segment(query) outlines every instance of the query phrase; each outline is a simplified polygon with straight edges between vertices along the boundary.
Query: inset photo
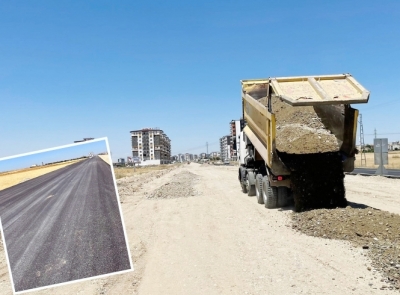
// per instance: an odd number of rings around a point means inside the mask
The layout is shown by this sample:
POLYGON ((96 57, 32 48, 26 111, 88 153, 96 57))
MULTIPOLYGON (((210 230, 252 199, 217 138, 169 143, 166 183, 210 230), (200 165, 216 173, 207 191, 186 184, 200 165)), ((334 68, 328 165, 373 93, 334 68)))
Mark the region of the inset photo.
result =
POLYGON ((120 205, 107 138, 101 138, 64 146, 0 159, 0 213, 2 237, 15 294, 59 284, 129 271, 133 270, 120 205))

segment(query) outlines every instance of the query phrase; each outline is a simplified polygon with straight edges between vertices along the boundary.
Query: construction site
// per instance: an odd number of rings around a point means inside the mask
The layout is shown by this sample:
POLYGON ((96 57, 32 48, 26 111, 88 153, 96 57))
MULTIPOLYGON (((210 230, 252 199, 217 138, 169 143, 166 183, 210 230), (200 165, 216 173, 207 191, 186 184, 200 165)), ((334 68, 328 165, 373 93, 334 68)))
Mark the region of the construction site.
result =
POLYGON ((400 1, 388 0, 286 1, 81 1, 3 1, 0 5, 0 55, 0 104, 2 109, 0 135, 0 295, 36 294, 41 295, 209 295, 338 295, 400 295, 400 134, 399 97, 400 1))
MULTIPOLYGON (((135 169, 131 167, 115 167, 114 172, 134 271, 107 277, 41 290, 37 294, 375 294, 398 294, 400 286, 400 200, 397 193, 400 189, 400 178, 379 176, 365 176, 353 173, 359 152, 356 147, 357 110, 352 108, 347 101, 336 102, 329 98, 329 89, 305 93, 313 79, 301 77, 242 81, 242 109, 245 122, 237 128, 238 138, 237 162, 230 165, 218 165, 211 161, 200 163, 166 163, 135 169), (300 99, 289 101, 294 97, 283 93, 284 83, 291 83, 291 88, 300 99), (322 93, 327 97, 318 100, 322 93), (280 82, 279 87, 274 82, 280 82)), ((143 129, 132 132, 132 148, 144 162, 158 160, 155 152, 160 145, 160 129, 143 129)), ((351 96, 344 99, 367 103, 369 94, 360 84, 347 80, 352 76, 341 75, 319 78, 335 85, 335 96, 351 96), (355 86, 356 91, 350 94, 348 88, 355 86)), ((0 251, 0 294, 12 294, 5 254, 0 251)), ((395 151, 389 159, 393 166, 398 164, 395 151)), ((364 161, 372 164, 373 158, 367 154, 364 161)), ((167 146, 170 141, 165 135, 163 141, 167 146)))
MULTIPOLYGON (((190 165, 180 164, 159 166, 150 170, 138 170, 119 178, 117 182, 130 251, 134 264, 133 272, 38 291, 37 294, 246 294, 332 294, 398 294, 400 261, 399 228, 400 200, 395 193, 400 187, 400 180, 374 176, 346 175, 344 183, 348 205, 344 208, 321 209, 295 213, 293 205, 277 209, 267 209, 257 203, 256 197, 249 197, 241 192, 236 176, 238 166, 221 166, 194 163, 190 165)), ((4 251, 0 251, 0 294, 12 294, 4 251)))

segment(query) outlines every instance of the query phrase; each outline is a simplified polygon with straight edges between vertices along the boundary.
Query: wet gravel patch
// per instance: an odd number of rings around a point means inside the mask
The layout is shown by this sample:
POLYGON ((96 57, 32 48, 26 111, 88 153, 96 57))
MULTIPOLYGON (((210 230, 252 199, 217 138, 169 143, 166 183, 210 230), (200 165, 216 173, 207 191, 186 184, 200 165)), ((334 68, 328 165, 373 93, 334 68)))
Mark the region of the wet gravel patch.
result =
POLYGON ((292 228, 307 235, 329 239, 336 239, 348 241, 355 247, 363 249, 367 255, 371 260, 371 266, 367 267, 369 271, 375 272, 378 271, 382 273, 384 278, 381 289, 400 289, 400 215, 368 207, 366 208, 354 208, 347 206, 346 208, 326 209, 319 209, 298 213, 292 213, 292 228))
POLYGON ((200 193, 194 188, 195 184, 199 181, 199 176, 195 174, 188 171, 182 171, 174 176, 173 180, 163 185, 157 189, 147 194, 146 197, 148 199, 170 199, 175 198, 196 196, 200 193))

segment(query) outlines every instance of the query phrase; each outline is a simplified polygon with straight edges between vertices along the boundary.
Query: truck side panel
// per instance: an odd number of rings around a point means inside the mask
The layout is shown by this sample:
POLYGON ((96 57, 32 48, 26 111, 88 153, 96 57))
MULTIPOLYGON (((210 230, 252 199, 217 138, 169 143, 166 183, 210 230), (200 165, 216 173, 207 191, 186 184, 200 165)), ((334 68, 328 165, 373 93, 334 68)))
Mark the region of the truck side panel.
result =
MULTIPOLYGON (((266 107, 250 96, 245 93, 242 95, 243 101, 243 116, 248 126, 259 141, 264 147, 267 152, 265 153, 260 153, 264 160, 267 165, 271 166, 272 162, 273 142, 275 138, 275 120, 274 115, 269 113, 266 107)), ((251 137, 252 133, 247 136, 251 137)))

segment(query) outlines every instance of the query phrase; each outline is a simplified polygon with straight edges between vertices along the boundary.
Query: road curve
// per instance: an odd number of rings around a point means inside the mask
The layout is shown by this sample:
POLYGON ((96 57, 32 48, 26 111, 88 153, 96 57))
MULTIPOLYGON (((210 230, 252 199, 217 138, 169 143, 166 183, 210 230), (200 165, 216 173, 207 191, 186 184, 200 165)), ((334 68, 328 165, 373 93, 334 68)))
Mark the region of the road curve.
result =
POLYGON ((129 254, 127 249, 112 176, 110 166, 98 157, 93 157, 25 182, 10 188, 0 191, 0 215, 15 288, 16 292, 44 286, 130 269, 129 254))

